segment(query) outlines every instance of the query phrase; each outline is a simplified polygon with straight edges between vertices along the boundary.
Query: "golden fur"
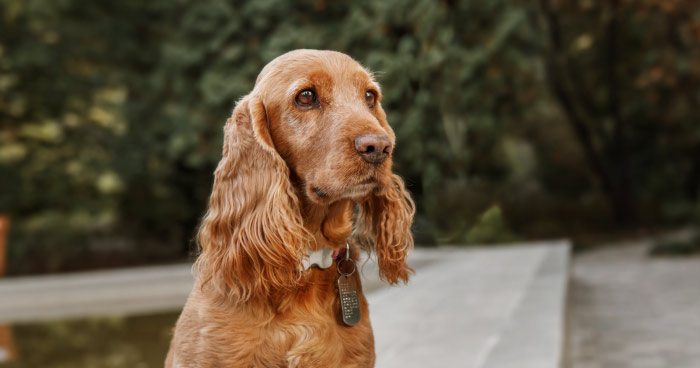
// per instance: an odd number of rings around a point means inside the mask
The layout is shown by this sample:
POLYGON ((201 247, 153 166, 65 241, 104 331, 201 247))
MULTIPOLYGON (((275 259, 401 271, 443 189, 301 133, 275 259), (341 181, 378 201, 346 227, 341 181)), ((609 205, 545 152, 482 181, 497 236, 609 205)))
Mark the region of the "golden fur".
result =
POLYGON ((362 320, 351 328, 342 323, 338 298, 336 264, 327 269, 312 268, 305 271, 301 265, 307 249, 316 250, 323 247, 341 249, 349 239, 352 258, 357 261, 360 256, 359 246, 377 254, 381 278, 392 284, 407 280, 411 270, 404 261, 413 244, 410 228, 414 212, 414 205, 400 178, 391 172, 391 156, 381 164, 370 164, 361 158, 354 144, 355 138, 366 133, 386 135, 394 144, 395 136, 381 107, 379 87, 370 74, 349 56, 333 51, 297 50, 278 57, 262 70, 251 93, 240 100, 226 124, 222 159, 217 168, 208 210, 202 222, 198 237, 201 252, 195 266, 196 278, 195 286, 177 323, 165 367, 372 367, 374 363, 374 344, 367 303, 360 290, 362 320), (300 109, 294 99, 303 89, 313 89, 318 97, 318 108, 300 109), (373 91, 378 98, 375 107, 365 103, 366 91, 373 91))

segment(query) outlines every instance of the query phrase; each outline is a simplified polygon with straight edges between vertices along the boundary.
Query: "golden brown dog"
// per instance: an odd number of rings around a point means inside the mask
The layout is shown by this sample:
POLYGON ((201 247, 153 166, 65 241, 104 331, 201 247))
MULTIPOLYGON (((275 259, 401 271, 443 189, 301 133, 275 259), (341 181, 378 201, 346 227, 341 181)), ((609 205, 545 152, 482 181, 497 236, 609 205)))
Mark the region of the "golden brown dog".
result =
POLYGON ((371 74, 347 55, 332 51, 296 50, 278 57, 262 70, 251 93, 240 100, 225 127, 223 156, 217 168, 208 211, 203 220, 198 237, 201 253, 196 264, 196 283, 177 323, 165 367, 373 367, 375 358, 374 344, 367 303, 360 286, 358 271, 349 276, 358 284, 360 319, 353 327, 344 323, 338 291, 339 266, 345 258, 342 253, 349 242, 349 263, 357 262, 361 247, 376 254, 381 278, 392 284, 407 280, 411 270, 404 261, 413 244, 410 228, 414 212, 414 205, 400 178, 391 171, 395 137, 381 106, 381 91, 371 74), (301 266, 308 253, 325 248, 339 261, 326 269, 301 266))

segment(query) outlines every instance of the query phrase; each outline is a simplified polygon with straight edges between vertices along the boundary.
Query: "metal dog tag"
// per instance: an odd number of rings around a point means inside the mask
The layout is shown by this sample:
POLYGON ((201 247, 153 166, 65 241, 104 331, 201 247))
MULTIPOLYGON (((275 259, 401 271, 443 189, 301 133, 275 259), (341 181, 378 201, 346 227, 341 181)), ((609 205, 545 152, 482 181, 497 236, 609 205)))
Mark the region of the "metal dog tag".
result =
POLYGON ((341 274, 338 279, 338 284, 342 316, 343 322, 348 326, 354 326, 360 321, 361 315, 358 291, 357 283, 355 279, 349 275, 341 274))

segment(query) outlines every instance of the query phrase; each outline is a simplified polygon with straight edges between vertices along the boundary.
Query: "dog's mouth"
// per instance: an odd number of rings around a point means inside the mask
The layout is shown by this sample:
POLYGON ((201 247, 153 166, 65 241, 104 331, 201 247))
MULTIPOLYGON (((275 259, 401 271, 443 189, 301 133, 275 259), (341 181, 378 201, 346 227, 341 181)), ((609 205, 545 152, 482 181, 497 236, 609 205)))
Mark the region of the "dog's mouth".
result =
POLYGON ((367 183, 361 184, 347 188, 346 189, 343 196, 353 199, 358 199, 366 196, 375 189, 376 189, 379 183, 374 182, 370 182, 372 183, 367 183))
POLYGON ((380 187, 380 183, 375 179, 369 178, 363 180, 356 184, 347 185, 340 188, 333 189, 318 185, 314 185, 312 184, 307 186, 307 195, 313 200, 321 202, 327 202, 345 198, 349 199, 358 200, 365 197, 380 187))
POLYGON ((313 187, 312 185, 312 189, 315 194, 320 198, 327 198, 328 196, 328 194, 321 189, 317 187, 313 187))

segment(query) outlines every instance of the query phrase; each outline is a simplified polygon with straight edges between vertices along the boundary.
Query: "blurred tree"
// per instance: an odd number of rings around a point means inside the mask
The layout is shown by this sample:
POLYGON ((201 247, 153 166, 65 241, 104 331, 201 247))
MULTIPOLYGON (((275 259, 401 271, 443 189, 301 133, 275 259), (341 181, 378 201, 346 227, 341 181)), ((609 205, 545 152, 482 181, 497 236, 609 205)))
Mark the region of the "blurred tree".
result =
POLYGON ((549 42, 546 52, 547 75, 552 93, 564 111, 590 166, 620 225, 635 225, 639 223, 638 207, 645 202, 660 206, 673 206, 685 202, 688 211, 697 199, 700 188, 700 131, 700 115, 694 107, 699 101, 700 74, 699 23, 697 3, 693 1, 598 1, 558 2, 539 0, 540 10, 549 42))
MULTIPOLYGON (((698 124, 700 15, 690 0, 531 2, 496 0, 432 1, 282 1, 169 0, 102 2, 78 0, 3 0, 0 7, 0 209, 14 217, 10 272, 85 267, 87 258, 95 266, 184 256, 210 190, 212 173, 221 152, 222 126, 237 100, 251 89, 259 70, 274 57, 294 48, 328 48, 348 53, 375 71, 383 86, 384 106, 397 134, 396 167, 418 201, 417 231, 421 241, 474 241, 472 226, 488 220, 507 237, 559 236, 573 232, 614 230, 609 214, 621 225, 644 223, 674 224, 688 221, 697 207, 700 184, 700 128, 698 124)), ((502 238, 493 233, 481 241, 502 238)))

